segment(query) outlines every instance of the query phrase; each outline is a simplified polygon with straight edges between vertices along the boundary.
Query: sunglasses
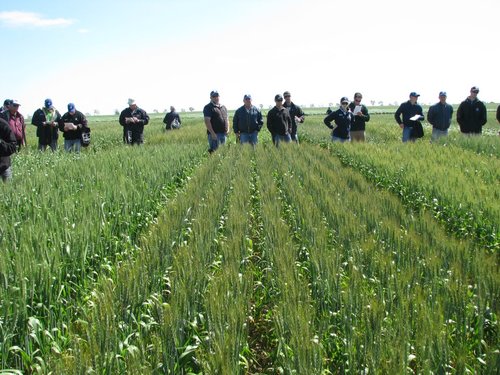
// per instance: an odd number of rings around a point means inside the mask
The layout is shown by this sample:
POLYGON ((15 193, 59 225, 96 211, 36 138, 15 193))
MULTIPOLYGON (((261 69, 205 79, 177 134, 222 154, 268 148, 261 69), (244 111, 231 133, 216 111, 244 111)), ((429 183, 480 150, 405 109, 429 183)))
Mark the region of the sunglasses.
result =
POLYGON ((343 102, 340 104, 344 105, 348 105, 348 102, 343 102))

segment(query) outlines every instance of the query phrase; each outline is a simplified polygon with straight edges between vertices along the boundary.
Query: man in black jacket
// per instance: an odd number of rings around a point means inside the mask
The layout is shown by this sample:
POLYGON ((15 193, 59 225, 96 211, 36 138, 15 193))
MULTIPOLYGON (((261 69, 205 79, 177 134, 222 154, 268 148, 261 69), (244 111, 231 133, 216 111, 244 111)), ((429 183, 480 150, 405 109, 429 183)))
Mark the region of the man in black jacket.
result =
POLYGON ((0 118, 0 176, 4 182, 11 178, 12 175, 10 155, 15 154, 17 147, 17 142, 16 138, 9 125, 3 118, 0 118))
POLYGON ((486 124, 487 120, 486 106, 477 98, 480 89, 474 85, 470 90, 470 94, 468 98, 461 103, 457 111, 457 123, 458 121, 462 133, 468 135, 480 135, 482 132, 482 127, 486 124))
POLYGON ((424 120, 423 111, 422 107, 417 103, 418 99, 420 95, 415 92, 411 92, 409 96, 409 100, 401 104, 394 115, 395 119, 403 131, 402 136, 402 142, 412 141, 413 143, 417 138, 414 129, 421 128, 420 121, 424 120))
POLYGON ((450 126, 453 113, 453 107, 446 102, 447 98, 447 93, 443 91, 439 93, 439 102, 431 106, 428 111, 427 118, 428 122, 433 126, 432 135, 432 140, 435 140, 441 137, 448 135, 448 130, 450 126))
POLYGON ((290 115, 292 122, 292 130, 290 135, 292 140, 298 144, 298 137, 297 133, 298 123, 303 123, 305 120, 305 115, 302 109, 291 101, 291 95, 289 91, 285 91, 283 94, 284 100, 283 106, 289 110, 290 115))
POLYGON ((123 137, 124 143, 131 145, 140 145, 144 143, 144 126, 149 123, 149 117, 145 111, 137 106, 135 99, 129 99, 128 102, 129 107, 124 109, 121 113, 119 118, 119 122, 123 129, 123 137))
POLYGON ((179 114, 175 111, 175 107, 174 106, 170 106, 170 112, 167 113, 164 118, 163 121, 166 127, 165 129, 168 130, 175 129, 179 129, 181 125, 181 120, 179 114))
POLYGON ((59 130, 63 132, 64 142, 64 147, 66 151, 70 152, 74 149, 75 153, 79 153, 81 148, 81 141, 82 131, 88 129, 88 124, 87 120, 85 116, 82 112, 76 110, 75 104, 69 102, 68 107, 68 111, 61 118, 59 122, 59 130))
POLYGON ((292 122, 290 114, 287 108, 283 107, 283 97, 277 93, 274 100, 276 105, 268 112, 267 117, 267 127, 270 132, 272 136, 273 142, 277 147, 281 141, 287 143, 291 142, 292 122))
POLYGON ((58 123, 61 117, 59 112, 53 107, 52 99, 46 99, 44 103, 44 107, 35 111, 32 118, 32 124, 38 128, 36 134, 39 140, 38 145, 38 149, 43 152, 49 145, 52 151, 57 151, 58 131, 58 123))

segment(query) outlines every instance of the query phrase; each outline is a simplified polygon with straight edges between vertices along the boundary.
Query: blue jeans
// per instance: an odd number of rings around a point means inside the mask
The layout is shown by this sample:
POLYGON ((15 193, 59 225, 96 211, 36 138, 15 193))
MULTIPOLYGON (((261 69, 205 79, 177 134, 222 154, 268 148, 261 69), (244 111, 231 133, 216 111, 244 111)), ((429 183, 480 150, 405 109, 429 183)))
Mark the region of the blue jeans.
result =
POLYGON ((10 166, 9 168, 8 168, 2 172, 0 174, 1 177, 4 182, 8 181, 12 176, 12 170, 10 166))
POLYGON ((412 127, 406 127, 406 125, 403 129, 402 138, 402 142, 405 142, 403 143, 410 141, 415 142, 415 138, 411 138, 412 127))
POLYGON ((47 147, 47 146, 51 146, 50 147, 52 151, 56 151, 57 149, 57 140, 52 140, 54 141, 51 141, 50 145, 45 144, 41 144, 39 141, 38 148, 41 151, 45 151, 47 147))
POLYGON ((448 129, 444 130, 441 130, 434 128, 432 130, 432 140, 437 140, 438 138, 448 136, 448 129))
POLYGON ((209 151, 213 151, 217 150, 220 145, 226 143, 226 134, 224 133, 216 133, 217 137, 217 139, 215 140, 213 140, 211 135, 209 133, 208 136, 209 151))
POLYGON ((342 143, 346 142, 350 142, 350 138, 340 138, 332 135, 331 139, 333 143, 334 142, 338 142, 342 143))
POLYGON ((291 138, 290 134, 286 134, 288 135, 273 135, 273 143, 278 147, 280 142, 290 143, 291 142, 291 138))
POLYGON ((73 148, 76 153, 79 153, 81 148, 81 143, 80 139, 76 139, 72 140, 65 139, 64 142, 64 147, 65 151, 71 152, 73 148))
POLYGON ((240 133, 240 142, 241 144, 248 143, 255 145, 258 143, 258 133, 259 132, 255 131, 251 133, 240 133))

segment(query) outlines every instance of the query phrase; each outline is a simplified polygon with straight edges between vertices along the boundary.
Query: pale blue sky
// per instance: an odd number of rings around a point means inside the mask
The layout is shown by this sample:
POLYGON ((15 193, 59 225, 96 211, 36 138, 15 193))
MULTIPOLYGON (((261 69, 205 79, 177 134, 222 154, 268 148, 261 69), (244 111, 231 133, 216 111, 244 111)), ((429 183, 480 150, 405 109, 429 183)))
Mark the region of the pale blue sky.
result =
POLYGON ((436 102, 438 91, 446 90, 450 102, 457 103, 465 98, 473 84, 481 87, 479 97, 486 101, 500 101, 500 75, 498 71, 498 54, 500 1, 494 0, 461 1, 443 0, 423 0, 416 2, 398 0, 343 2, 322 0, 290 1, 267 0, 213 1, 200 0, 168 1, 153 0, 143 1, 19 1, 0 7, 0 30, 4 45, 0 66, 3 76, 0 98, 15 98, 21 103, 21 113, 30 114, 49 96, 60 110, 65 111, 67 102, 74 102, 81 111, 108 113, 125 108, 128 98, 132 97, 147 111, 162 110, 174 104, 178 109, 192 106, 199 111, 208 101, 209 92, 215 88, 221 93, 221 101, 231 108, 239 106, 245 93, 253 94, 254 104, 272 105, 274 94, 289 90, 295 103, 306 105, 336 103, 342 95, 351 97, 356 90, 362 92, 366 101, 400 102, 406 100, 410 91, 420 91, 422 103, 436 102))

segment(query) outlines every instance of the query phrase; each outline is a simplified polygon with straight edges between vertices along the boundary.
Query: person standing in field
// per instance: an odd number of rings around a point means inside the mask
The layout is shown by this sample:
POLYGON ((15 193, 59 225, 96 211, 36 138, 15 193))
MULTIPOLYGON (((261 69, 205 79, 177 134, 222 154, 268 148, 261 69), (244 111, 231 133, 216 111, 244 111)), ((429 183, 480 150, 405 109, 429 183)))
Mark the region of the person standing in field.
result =
POLYGON ((292 131, 290 135, 292 140, 298 144, 298 137, 297 133, 298 123, 303 123, 305 120, 305 115, 302 109, 291 101, 291 95, 289 91, 285 91, 283 94, 284 100, 283 106, 289 110, 290 115, 292 122, 292 131))
POLYGON ((218 149, 221 144, 225 144, 229 130, 229 125, 228 112, 225 106, 220 104, 220 97, 218 91, 212 91, 210 94, 210 102, 203 108, 204 122, 206 127, 209 147, 209 153, 211 153, 218 149))
POLYGON ((346 97, 342 97, 340 101, 340 106, 338 110, 334 111, 330 114, 324 118, 324 123, 328 128, 333 129, 331 136, 333 142, 350 142, 350 129, 354 121, 354 115, 350 112, 349 107, 349 99, 346 97), (333 128, 332 121, 334 121, 337 126, 333 128))
POLYGON ((167 113, 164 118, 163 121, 166 127, 165 129, 168 130, 175 129, 179 129, 181 125, 181 120, 179 114, 175 111, 175 107, 174 106, 170 106, 170 112, 167 113))
POLYGON ((38 128, 36 134, 38 138, 38 149, 43 152, 49 145, 52 151, 57 151, 58 131, 58 123, 61 117, 60 114, 53 106, 52 100, 48 98, 44 102, 44 107, 36 110, 33 115, 31 123, 38 128))
MULTIPOLYGON (((497 108, 496 115, 497 122, 500 124, 500 104, 497 108)), ((500 135, 500 130, 498 134, 500 135)))
POLYGON ((370 115, 366 106, 361 103, 362 97, 361 93, 358 92, 354 94, 354 101, 349 104, 349 108, 354 117, 352 125, 350 131, 350 136, 352 141, 365 142, 365 134, 366 124, 370 119, 370 115))
POLYGON ((3 119, 7 121, 16 138, 17 142, 17 150, 19 151, 22 146, 26 146, 26 142, 25 121, 23 115, 18 111, 20 104, 17 100, 11 100, 7 110, 1 113, 0 115, 3 119))
POLYGON ((17 141, 15 136, 8 123, 2 118, 0 118, 0 175, 3 181, 5 182, 10 179, 12 175, 10 155, 15 154, 17 146, 17 141))
POLYGON ((413 142, 420 137, 414 130, 421 129, 420 121, 424 120, 423 109, 417 102, 420 95, 415 92, 411 92, 409 96, 409 100, 401 104, 394 115, 395 119, 403 131, 402 136, 402 142, 406 142, 410 141, 413 142))
POLYGON ((447 98, 446 92, 442 91, 439 94, 439 102, 431 106, 428 111, 427 115, 427 119, 429 123, 433 126, 432 133, 432 140, 436 140, 441 137, 444 137, 448 135, 448 130, 450 126, 453 113, 453 107, 446 102, 447 98))
POLYGON ((470 90, 470 94, 459 106, 457 112, 457 121, 460 127, 461 132, 466 135, 480 135, 482 132, 482 127, 487 123, 487 115, 486 108, 483 102, 478 99, 477 96, 479 92, 479 87, 473 86, 470 90))
POLYGON ((292 120, 288 109, 284 107, 283 102, 283 98, 280 94, 276 94, 274 99, 275 101, 275 106, 268 112, 267 117, 267 127, 271 134, 273 142, 277 148, 281 142, 290 143, 292 139, 291 140, 292 124, 292 120))
POLYGON ((125 144, 134 145, 140 145, 144 143, 144 128, 149 122, 149 117, 146 112, 142 109, 138 107, 136 101, 133 99, 128 99, 128 107, 126 108, 120 113, 119 120, 120 125, 123 127, 123 140, 125 144))
POLYGON ((61 118, 59 122, 59 130, 63 132, 64 142, 64 148, 67 152, 71 152, 73 150, 77 153, 79 153, 81 148, 81 143, 82 131, 88 128, 88 124, 87 120, 85 116, 81 111, 77 111, 74 103, 69 103, 67 107, 68 111, 61 118))
POLYGON ((253 147, 258 143, 258 134, 263 125, 263 120, 261 112, 252 103, 252 98, 250 94, 246 94, 243 98, 244 105, 237 109, 233 118, 233 130, 236 136, 239 140, 241 144, 250 143, 253 147))

